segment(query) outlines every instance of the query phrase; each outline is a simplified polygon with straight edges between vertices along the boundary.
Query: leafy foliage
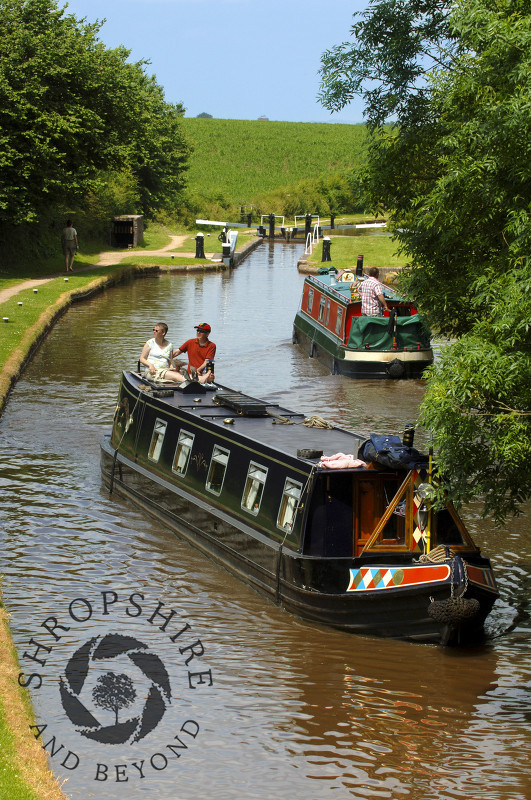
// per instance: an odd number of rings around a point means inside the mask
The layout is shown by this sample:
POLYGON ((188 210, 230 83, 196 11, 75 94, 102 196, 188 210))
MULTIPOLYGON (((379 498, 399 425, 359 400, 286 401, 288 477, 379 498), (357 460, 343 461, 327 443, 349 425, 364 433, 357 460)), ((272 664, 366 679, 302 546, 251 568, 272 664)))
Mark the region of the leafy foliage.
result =
POLYGON ((127 169, 136 179, 143 212, 149 213, 169 200, 174 200, 183 187, 183 173, 188 151, 180 125, 183 108, 166 104, 160 87, 145 72, 145 62, 128 63, 129 51, 123 48, 107 49, 97 38, 100 23, 89 24, 63 12, 54 0, 0 0, 2 35, 0 39, 0 221, 17 224, 36 221, 50 206, 82 204, 89 190, 94 190, 102 171, 127 169))
POLYGON ((368 188, 375 203, 392 207, 397 239, 410 265, 402 286, 415 298, 435 329, 458 340, 447 347, 429 375, 427 393, 421 408, 421 420, 434 430, 440 468, 448 476, 454 501, 465 501, 480 493, 484 499, 484 510, 501 522, 531 497, 530 416, 531 352, 531 176, 531 13, 525 0, 460 0, 451 10, 435 3, 421 4, 404 0, 399 6, 410 9, 405 21, 416 19, 421 7, 438 23, 423 29, 389 18, 389 1, 372 3, 369 19, 357 29, 366 46, 379 17, 387 20, 389 31, 379 93, 362 83, 371 75, 372 56, 360 54, 352 81, 335 87, 336 102, 346 101, 353 90, 366 93, 374 135, 369 151, 368 188), (421 90, 410 81, 421 76, 420 60, 424 50, 439 61, 421 90), (401 79, 386 73, 397 57, 402 66, 401 79), (398 114, 394 131, 382 124, 391 110, 398 114), (430 47, 420 46, 425 30, 430 47))

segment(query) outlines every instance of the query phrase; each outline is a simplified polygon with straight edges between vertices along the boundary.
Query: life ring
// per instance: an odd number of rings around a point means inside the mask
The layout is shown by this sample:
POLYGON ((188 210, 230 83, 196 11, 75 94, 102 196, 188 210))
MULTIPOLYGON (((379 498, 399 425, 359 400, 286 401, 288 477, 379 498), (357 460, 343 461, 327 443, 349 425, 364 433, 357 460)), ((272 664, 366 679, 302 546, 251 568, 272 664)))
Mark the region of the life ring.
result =
POLYGON ((341 282, 353 282, 356 280, 355 275, 351 272, 344 272, 341 276, 341 282))

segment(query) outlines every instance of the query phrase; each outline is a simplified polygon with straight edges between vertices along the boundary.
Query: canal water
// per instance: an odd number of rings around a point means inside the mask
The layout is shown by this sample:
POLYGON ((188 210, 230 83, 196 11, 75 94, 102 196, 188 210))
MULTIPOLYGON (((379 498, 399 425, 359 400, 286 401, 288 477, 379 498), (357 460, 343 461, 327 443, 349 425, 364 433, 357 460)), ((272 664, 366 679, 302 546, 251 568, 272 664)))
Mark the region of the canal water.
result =
MULTIPOLYGON (((154 323, 167 321, 171 340, 178 345, 194 334, 193 325, 207 321, 217 346, 216 373, 222 383, 365 432, 398 433, 416 418, 423 382, 364 382, 331 375, 291 344, 292 324, 304 281, 295 268, 301 246, 264 244, 237 270, 202 275, 153 277, 115 288, 73 308, 60 320, 15 388, 0 423, 2 523, 1 573, 24 682, 29 684, 39 726, 32 731, 52 754, 51 764, 67 795, 77 799, 231 800, 305 797, 314 800, 331 797, 424 800, 523 800, 530 797, 531 720, 529 615, 531 546, 528 514, 498 532, 480 518, 478 507, 467 508, 467 522, 478 544, 491 556, 502 594, 487 622, 487 642, 472 649, 456 650, 350 635, 303 621, 282 611, 166 529, 158 520, 101 487, 98 443, 111 426, 121 369, 133 367, 154 323), (101 675, 130 675, 129 693, 102 689, 101 675), (118 721, 141 720, 135 735, 115 742, 118 721), (148 703, 156 719, 149 731, 144 723, 148 703), (109 658, 97 660, 103 646, 109 658)), ((417 444, 429 445, 428 435, 419 432, 417 444)))

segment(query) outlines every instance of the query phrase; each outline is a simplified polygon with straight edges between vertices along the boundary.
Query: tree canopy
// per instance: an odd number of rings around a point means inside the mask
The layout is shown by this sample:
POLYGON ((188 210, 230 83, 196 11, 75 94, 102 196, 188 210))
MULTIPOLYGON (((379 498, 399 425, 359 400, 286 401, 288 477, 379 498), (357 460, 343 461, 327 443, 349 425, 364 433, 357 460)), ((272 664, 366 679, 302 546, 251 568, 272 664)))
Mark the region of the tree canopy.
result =
POLYGON ((2 35, 0 39, 0 220, 4 223, 17 224, 35 221, 50 206, 80 203, 102 178, 103 173, 127 170, 136 182, 144 213, 148 213, 174 199, 182 188, 188 150, 180 125, 182 106, 168 104, 154 78, 146 75, 146 62, 129 63, 129 50, 122 47, 108 49, 96 38, 102 23, 79 21, 52 0, 0 0, 2 35))
POLYGON ((454 5, 403 0, 376 0, 352 30, 357 41, 322 56, 322 101, 332 109, 348 102, 354 91, 367 99, 367 116, 373 131, 366 182, 374 203, 389 207, 401 250, 407 254, 410 266, 402 285, 418 303, 436 331, 453 339, 430 371, 420 421, 433 430, 439 466, 447 478, 451 494, 458 503, 479 495, 484 498, 484 511, 500 522, 520 509, 531 494, 531 172, 531 11, 527 0, 459 0, 454 5), (368 48, 380 25, 384 26, 378 57, 368 48))

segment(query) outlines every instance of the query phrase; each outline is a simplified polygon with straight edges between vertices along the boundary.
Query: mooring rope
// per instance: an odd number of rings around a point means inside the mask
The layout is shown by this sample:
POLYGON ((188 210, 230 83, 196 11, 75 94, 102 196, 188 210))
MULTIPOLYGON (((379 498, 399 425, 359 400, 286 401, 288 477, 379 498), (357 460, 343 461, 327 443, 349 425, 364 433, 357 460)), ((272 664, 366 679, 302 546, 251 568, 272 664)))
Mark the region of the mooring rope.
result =
POLYGON ((279 424, 302 425, 309 427, 324 429, 333 429, 334 426, 323 418, 317 415, 313 415, 305 419, 301 422, 296 422, 290 419, 273 414, 268 412, 270 416, 275 417, 272 424, 279 424))
POLYGON ((455 555, 451 549, 442 544, 432 550, 431 552, 420 555, 418 562, 425 563, 441 563, 447 560, 454 559, 455 555))

